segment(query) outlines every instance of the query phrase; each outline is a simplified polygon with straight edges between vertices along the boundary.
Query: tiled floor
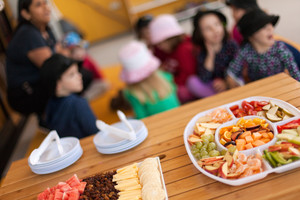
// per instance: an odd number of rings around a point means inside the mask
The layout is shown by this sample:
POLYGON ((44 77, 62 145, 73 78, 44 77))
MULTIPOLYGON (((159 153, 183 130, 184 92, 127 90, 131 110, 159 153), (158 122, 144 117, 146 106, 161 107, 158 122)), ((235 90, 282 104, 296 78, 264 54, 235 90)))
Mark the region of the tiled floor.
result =
MULTIPOLYGON (((279 23, 276 28, 276 33, 293 41, 300 44, 300 24, 297 19, 300 19, 300 14, 299 10, 300 6, 300 0, 258 0, 259 5, 263 8, 270 13, 279 14, 281 17, 279 23)), ((108 40, 99 42, 91 45, 89 52, 92 57, 103 67, 114 65, 118 63, 117 53, 121 46, 134 39, 133 33, 126 33, 119 36, 112 38, 108 40)), ((29 120, 26 126, 18 144, 14 154, 11 159, 11 161, 17 160, 23 158, 25 154, 29 144, 37 129, 37 120, 33 115, 29 120)), ((220 10, 227 16, 228 20, 229 27, 231 27, 233 23, 230 10, 226 6, 220 10)), ((181 22, 181 24, 186 32, 187 33, 191 33, 192 29, 191 22, 190 20, 186 20, 181 22)))

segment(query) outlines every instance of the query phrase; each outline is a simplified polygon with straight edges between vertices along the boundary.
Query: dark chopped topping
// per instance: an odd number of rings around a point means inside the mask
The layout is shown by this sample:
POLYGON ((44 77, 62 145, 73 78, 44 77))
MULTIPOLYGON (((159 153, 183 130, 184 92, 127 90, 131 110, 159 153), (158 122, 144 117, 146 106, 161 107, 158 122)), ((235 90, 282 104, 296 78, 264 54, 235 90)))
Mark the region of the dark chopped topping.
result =
POLYGON ((113 175, 115 175, 117 171, 111 171, 105 173, 97 174, 93 176, 83 179, 83 181, 87 182, 87 184, 83 194, 80 196, 80 200, 117 200, 118 198, 118 193, 119 191, 115 189, 115 185, 112 181, 113 179, 113 175))

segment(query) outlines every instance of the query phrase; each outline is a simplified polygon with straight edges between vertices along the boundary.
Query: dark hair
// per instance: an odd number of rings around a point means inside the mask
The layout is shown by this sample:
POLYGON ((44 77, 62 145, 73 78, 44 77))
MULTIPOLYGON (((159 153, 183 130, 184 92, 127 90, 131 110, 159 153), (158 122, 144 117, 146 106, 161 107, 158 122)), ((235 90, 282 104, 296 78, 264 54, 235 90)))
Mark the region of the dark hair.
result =
POLYGON ((44 62, 40 71, 41 83, 43 87, 47 92, 49 96, 55 96, 56 90, 57 81, 61 78, 62 74, 72 65, 76 63, 73 59, 69 58, 66 57, 60 54, 54 54, 44 62))
POLYGON ((152 15, 147 15, 140 17, 135 24, 134 29, 136 34, 139 40, 140 39, 142 38, 142 34, 141 33, 142 29, 148 27, 148 26, 153 19, 152 15))
POLYGON ((22 9, 23 10, 27 10, 25 11, 29 12, 29 8, 32 3, 32 0, 19 0, 18 3, 18 26, 22 25, 23 24, 30 23, 29 21, 24 18, 21 14, 22 9))
POLYGON ((199 20, 203 17, 209 14, 213 14, 217 16, 223 25, 224 35, 223 42, 227 41, 229 37, 229 35, 226 29, 227 21, 225 16, 221 13, 217 11, 214 11, 211 10, 207 11, 198 11, 196 15, 194 16, 193 20, 193 24, 194 28, 192 36, 192 42, 197 46, 199 46, 205 53, 207 50, 205 44, 203 35, 201 29, 199 25, 199 20))
POLYGON ((254 9, 258 9, 259 7, 257 3, 257 0, 226 0, 226 5, 231 6, 233 6, 237 8, 244 9, 244 10, 249 11, 254 9))

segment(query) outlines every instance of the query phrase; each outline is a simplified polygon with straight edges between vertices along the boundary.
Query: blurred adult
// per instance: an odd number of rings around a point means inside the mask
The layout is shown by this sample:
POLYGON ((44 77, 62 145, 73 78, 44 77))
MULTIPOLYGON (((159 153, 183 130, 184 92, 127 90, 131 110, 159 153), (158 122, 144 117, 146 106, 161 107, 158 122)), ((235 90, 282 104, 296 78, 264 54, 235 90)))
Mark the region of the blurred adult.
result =
POLYGON ((46 94, 40 86, 40 68, 46 59, 47 59, 55 52, 67 54, 63 49, 60 44, 57 44, 54 36, 49 26, 51 10, 46 0, 19 0, 18 5, 18 25, 12 39, 9 44, 7 50, 7 54, 6 69, 8 89, 7 88, 8 101, 12 108, 21 113, 26 115, 32 113, 42 114, 45 108, 48 98, 46 94))

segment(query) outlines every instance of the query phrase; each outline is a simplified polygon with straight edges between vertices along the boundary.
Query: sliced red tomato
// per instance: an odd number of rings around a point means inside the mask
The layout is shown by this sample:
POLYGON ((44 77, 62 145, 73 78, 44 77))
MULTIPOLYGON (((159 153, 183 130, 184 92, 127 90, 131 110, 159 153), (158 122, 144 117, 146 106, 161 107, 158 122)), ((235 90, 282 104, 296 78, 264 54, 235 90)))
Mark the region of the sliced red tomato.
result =
POLYGON ((263 110, 262 107, 258 106, 259 107, 255 107, 254 110, 257 111, 262 111, 263 110))
POLYGON ((233 111, 239 108, 239 106, 237 105, 233 105, 235 106, 231 106, 230 109, 232 111, 233 111))
POLYGON ((250 104, 255 108, 259 106, 258 103, 258 101, 251 101, 250 104))
POLYGON ((263 101, 258 101, 258 105, 262 107, 269 104, 269 102, 263 101))

